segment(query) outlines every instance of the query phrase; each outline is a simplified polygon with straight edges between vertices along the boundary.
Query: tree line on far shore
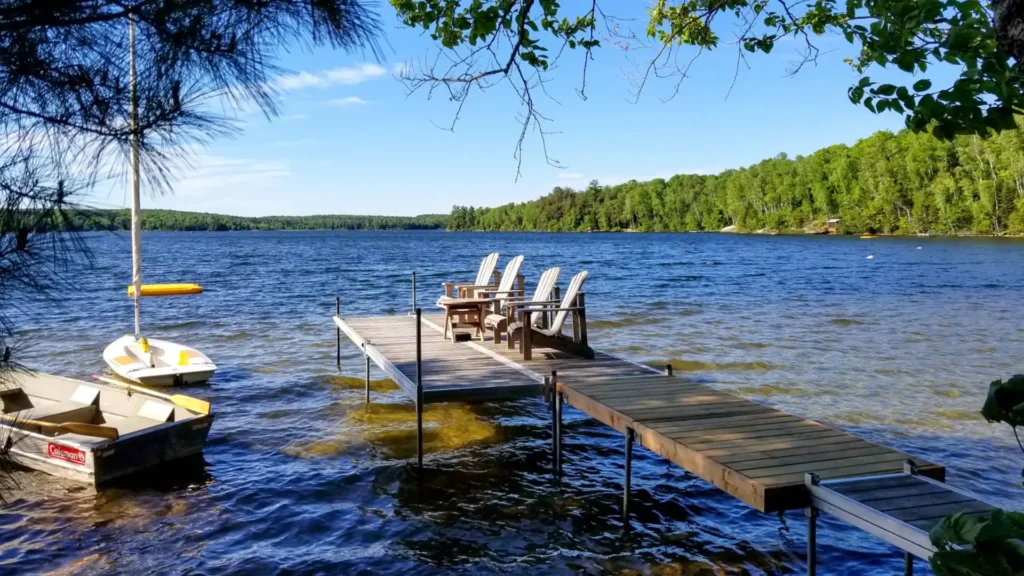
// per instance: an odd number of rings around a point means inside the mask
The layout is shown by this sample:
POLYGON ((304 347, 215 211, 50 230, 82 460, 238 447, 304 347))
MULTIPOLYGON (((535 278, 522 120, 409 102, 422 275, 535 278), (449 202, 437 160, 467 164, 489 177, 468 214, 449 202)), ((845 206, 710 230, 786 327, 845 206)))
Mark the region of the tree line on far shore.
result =
MULTIPOLYGON (((447 223, 448 215, 423 215, 412 217, 386 216, 332 215, 246 217, 155 209, 142 211, 143 230, 152 231, 243 231, 296 230, 423 230, 444 229, 447 223)), ((131 228, 131 214, 129 209, 73 210, 68 217, 69 227, 81 231, 125 231, 131 228)))
POLYGON ((603 186, 594 181, 582 191, 560 187, 538 200, 492 208, 453 207, 447 228, 458 230, 595 231, 715 231, 734 224, 739 231, 822 231, 829 218, 842 218, 841 229, 847 233, 1024 234, 1024 132, 1017 117, 1018 128, 989 137, 963 136, 944 142, 926 134, 879 132, 850 146, 836 145, 793 159, 783 154, 746 168, 729 170, 715 175, 676 175, 671 178, 603 186))

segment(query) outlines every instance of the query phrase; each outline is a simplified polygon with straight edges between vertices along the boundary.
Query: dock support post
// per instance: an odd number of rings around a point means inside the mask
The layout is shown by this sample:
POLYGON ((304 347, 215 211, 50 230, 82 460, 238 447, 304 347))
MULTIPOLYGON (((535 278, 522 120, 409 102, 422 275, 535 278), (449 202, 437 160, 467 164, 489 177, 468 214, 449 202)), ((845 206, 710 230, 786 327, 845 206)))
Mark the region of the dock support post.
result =
POLYGON ((666 376, 673 376, 673 368, 671 364, 666 364, 664 370, 665 377, 666 376))
MULTIPOLYGON (((336 364, 338 369, 340 369, 341 359, 341 328, 336 326, 336 338, 337 342, 336 353, 336 364)), ((340 318, 340 297, 336 297, 336 316, 340 318)))
POLYGON ((416 405, 417 427, 417 462, 418 470, 422 472, 423 462, 423 427, 422 423, 423 409, 422 363, 421 336, 421 309, 415 308, 416 334, 416 405))
MULTIPOLYGON (((805 513, 808 518, 807 562, 807 572, 808 576, 816 576, 816 539, 817 519, 820 511, 812 504, 805 509, 805 513)), ((812 472, 805 473, 805 485, 809 488, 819 485, 820 479, 818 475, 812 472)))
POLYGON ((913 555, 908 552, 904 552, 905 566, 905 576, 913 576, 913 555))
POLYGON ((635 432, 632 428, 628 428, 626 432, 625 449, 625 471, 623 501, 623 518, 624 524, 628 526, 629 522, 629 504, 631 489, 632 450, 635 436, 635 432))
POLYGON ((551 376, 552 388, 554 396, 553 402, 554 422, 554 427, 553 431, 554 439, 554 472, 556 476, 561 474, 562 465, 562 398, 557 385, 557 371, 552 371, 551 376))
POLYGON ((414 270, 412 273, 412 313, 415 314, 417 307, 416 284, 416 273, 414 270))
POLYGON ((370 357, 366 353, 365 342, 363 348, 364 352, 365 370, 365 403, 368 404, 370 403, 370 390, 371 386, 370 373, 370 357))
POLYGON ((809 507, 804 510, 808 518, 807 562, 807 576, 816 576, 816 537, 817 519, 819 511, 813 507, 809 507))

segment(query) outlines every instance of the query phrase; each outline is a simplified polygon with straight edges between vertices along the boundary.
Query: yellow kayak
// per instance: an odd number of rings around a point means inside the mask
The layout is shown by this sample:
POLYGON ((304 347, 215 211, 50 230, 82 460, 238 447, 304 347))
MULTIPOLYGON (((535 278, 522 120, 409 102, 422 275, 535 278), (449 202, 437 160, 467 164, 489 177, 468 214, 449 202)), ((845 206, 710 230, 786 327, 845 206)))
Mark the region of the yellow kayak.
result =
POLYGON ((874 235, 873 235, 861 235, 860 238, 863 239, 873 239, 878 237, 874 235))
MULTIPOLYGON (((180 284, 145 284, 141 286, 141 297, 154 296, 162 296, 185 295, 198 294, 203 292, 203 288, 197 284, 178 283, 180 284)), ((128 297, 134 297, 134 286, 128 286, 128 297)))

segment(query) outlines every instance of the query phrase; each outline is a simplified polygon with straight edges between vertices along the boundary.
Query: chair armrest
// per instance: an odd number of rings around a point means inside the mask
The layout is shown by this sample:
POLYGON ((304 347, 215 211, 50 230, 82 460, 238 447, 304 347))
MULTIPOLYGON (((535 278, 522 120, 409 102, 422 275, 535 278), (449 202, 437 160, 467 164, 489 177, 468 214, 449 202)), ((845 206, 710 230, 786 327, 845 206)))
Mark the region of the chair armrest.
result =
POLYGON ((522 300, 518 301, 505 303, 507 307, 522 307, 530 305, 560 304, 562 302, 553 300, 545 301, 537 301, 522 300))
POLYGON ((457 286, 461 289, 468 291, 475 291, 488 289, 493 290, 497 289, 497 285, 476 285, 472 283, 466 283, 457 286))
POLYGON ((585 310, 585 307, 564 307, 566 308, 558 307, 530 307, 525 309, 522 311, 537 312, 555 312, 568 311, 585 310))

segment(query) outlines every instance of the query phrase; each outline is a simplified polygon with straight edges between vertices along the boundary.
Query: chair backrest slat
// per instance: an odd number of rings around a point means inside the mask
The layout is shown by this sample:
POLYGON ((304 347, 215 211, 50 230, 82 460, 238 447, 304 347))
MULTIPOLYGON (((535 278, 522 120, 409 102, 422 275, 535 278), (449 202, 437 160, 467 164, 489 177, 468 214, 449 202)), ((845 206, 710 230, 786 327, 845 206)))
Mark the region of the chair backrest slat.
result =
MULTIPOLYGON (((536 302, 549 301, 560 274, 560 267, 554 267, 547 270, 541 275, 531 301, 536 302)), ((544 322, 543 314, 534 314, 532 318, 533 324, 540 326, 544 322)))
POLYGON ((524 259, 524 255, 519 255, 510 260, 505 269, 503 275, 497 288, 498 292, 495 296, 499 308, 511 294, 508 291, 512 290, 519 273, 522 264, 524 259))
POLYGON ((535 290, 533 294, 532 301, 537 302, 549 300, 558 278, 560 274, 560 267, 554 267, 547 270, 542 274, 535 290))
MULTIPOLYGON (((507 291, 512 290, 515 282, 519 274, 520 269, 524 259, 524 255, 519 255, 510 260, 504 271, 498 287, 498 291, 507 291)), ((507 294, 501 294, 502 299, 507 296, 507 294)))
POLYGON ((488 255, 482 260, 478 272, 474 285, 481 286, 485 286, 489 285, 499 257, 499 253, 495 252, 488 255))
MULTIPOLYGON (((581 290, 584 282, 589 275, 588 271, 581 271, 572 278, 561 303, 559 307, 564 309, 573 306, 577 297, 581 290)), ((551 329, 554 333, 560 331, 564 323, 568 313, 565 309, 558 312, 552 322, 551 329)))

